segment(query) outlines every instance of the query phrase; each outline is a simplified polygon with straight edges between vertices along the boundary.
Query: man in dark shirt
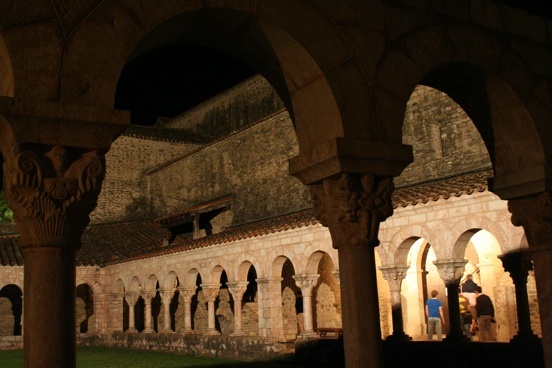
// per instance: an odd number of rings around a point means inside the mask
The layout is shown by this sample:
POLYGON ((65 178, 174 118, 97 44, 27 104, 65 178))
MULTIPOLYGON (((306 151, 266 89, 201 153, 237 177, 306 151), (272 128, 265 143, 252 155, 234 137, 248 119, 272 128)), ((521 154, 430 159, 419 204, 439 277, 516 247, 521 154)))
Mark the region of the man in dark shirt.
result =
POLYGON ((475 305, 475 297, 476 299, 475 290, 477 286, 478 288, 477 282, 476 284, 473 280, 473 276, 469 273, 466 277, 466 281, 461 284, 461 293, 469 300, 470 306, 474 307, 475 305))
POLYGON ((476 296, 476 306, 477 318, 479 330, 479 341, 496 341, 496 337, 493 330, 492 325, 494 321, 494 306, 489 296, 482 293, 482 287, 477 286, 475 290, 476 296))

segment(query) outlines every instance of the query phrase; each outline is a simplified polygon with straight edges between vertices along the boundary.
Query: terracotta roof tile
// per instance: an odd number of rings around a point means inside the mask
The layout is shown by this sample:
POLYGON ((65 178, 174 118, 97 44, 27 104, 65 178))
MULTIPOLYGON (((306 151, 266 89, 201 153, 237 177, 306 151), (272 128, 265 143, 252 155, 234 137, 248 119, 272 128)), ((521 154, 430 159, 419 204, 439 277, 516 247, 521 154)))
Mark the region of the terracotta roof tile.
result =
POLYGON ((476 191, 481 192, 487 190, 487 181, 492 175, 491 169, 479 172, 467 174, 445 179, 396 189, 392 198, 394 208, 401 207, 406 207, 410 205, 415 205, 419 203, 426 203, 431 200, 436 201, 442 198, 447 199, 452 196, 459 197, 465 194, 470 195, 476 191))
MULTIPOLYGON (((187 235, 178 235, 172 244, 166 246, 162 246, 167 231, 158 223, 151 221, 128 223, 115 223, 89 226, 84 232, 82 240, 82 247, 77 253, 77 265, 88 266, 93 265, 101 266, 166 255, 254 237, 306 226, 318 223, 314 216, 314 209, 308 209, 303 211, 245 224, 230 228, 220 233, 194 240, 187 235)), ((492 176, 492 171, 483 171, 427 183, 396 189, 393 195, 394 208, 411 206, 454 196, 458 197, 465 194, 469 195, 477 191, 482 193, 487 187, 487 179, 492 176)), ((23 265, 23 258, 19 248, 17 235, 0 236, 0 264, 4 266, 23 265)))
MULTIPOLYGON (((103 266, 109 261, 120 259, 125 259, 140 254, 146 253, 162 245, 164 230, 161 226, 152 222, 137 222, 135 223, 121 223, 89 226, 85 231, 82 238, 82 246, 76 255, 76 262, 78 266, 103 266)), ((19 266, 23 265, 23 257, 18 243, 19 235, 0 236, 0 265, 5 266, 19 266)))

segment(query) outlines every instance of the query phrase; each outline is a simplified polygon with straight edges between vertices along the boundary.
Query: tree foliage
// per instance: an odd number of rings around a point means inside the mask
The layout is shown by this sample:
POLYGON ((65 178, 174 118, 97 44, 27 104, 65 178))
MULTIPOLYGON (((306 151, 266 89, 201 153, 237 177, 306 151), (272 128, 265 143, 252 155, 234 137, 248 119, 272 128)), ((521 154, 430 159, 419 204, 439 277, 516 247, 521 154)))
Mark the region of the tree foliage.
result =
POLYGON ((0 190, 0 221, 5 221, 9 222, 13 221, 13 212, 9 209, 6 198, 5 199, 5 194, 4 190, 0 190))

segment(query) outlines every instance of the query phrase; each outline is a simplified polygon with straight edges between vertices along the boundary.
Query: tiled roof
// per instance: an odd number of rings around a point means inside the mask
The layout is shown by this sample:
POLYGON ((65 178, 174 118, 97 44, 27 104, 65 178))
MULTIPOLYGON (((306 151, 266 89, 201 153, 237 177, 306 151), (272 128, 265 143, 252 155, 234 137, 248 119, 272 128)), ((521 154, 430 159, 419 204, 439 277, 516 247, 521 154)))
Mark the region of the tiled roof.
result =
MULTIPOLYGON (((314 216, 314 209, 309 209, 299 212, 280 216, 230 228, 220 233, 194 240, 188 236, 180 235, 168 246, 162 246, 166 234, 161 224, 151 221, 128 223, 117 223, 89 226, 83 234, 82 247, 77 254, 77 265, 94 265, 101 266, 166 255, 210 246, 306 226, 318 223, 314 216)), ((450 178, 397 189, 393 194, 394 207, 405 207, 437 200, 485 191, 487 187, 487 179, 492 176, 492 171, 482 171, 477 173, 473 173, 450 178)), ((0 264, 6 266, 22 265, 23 261, 19 248, 17 235, 0 236, 0 264)))
POLYGON ((0 236, 0 264, 3 266, 23 266, 23 257, 20 249, 18 243, 18 235, 0 236))
POLYGON ((112 261, 120 259, 126 259, 133 256, 151 251, 161 246, 163 242, 165 231, 162 226, 151 221, 143 221, 145 222, 122 223, 89 226, 85 231, 82 238, 82 247, 77 253, 77 265, 97 265, 102 266, 112 261))
POLYGON ((213 139, 205 135, 186 129, 178 129, 144 126, 132 125, 127 128, 123 135, 132 137, 150 139, 160 141, 176 142, 200 145, 204 145, 210 143, 213 139))
POLYGON ((125 262, 131 260, 136 260, 171 254, 194 249, 202 248, 210 246, 268 234, 306 226, 317 223, 313 209, 309 209, 304 211, 246 224, 231 228, 220 233, 205 237, 193 240, 186 236, 180 235, 168 246, 156 249, 150 252, 134 256, 129 259, 119 260, 115 260, 108 263, 111 264, 125 262))
MULTIPOLYGON (((99 225, 95 225, 87 227, 82 238, 82 246, 76 255, 76 262, 78 266, 103 266, 110 261, 127 258, 146 253, 162 245, 164 230, 161 226, 150 221, 145 222, 122 223, 99 225)), ((19 266, 23 265, 23 257, 18 243, 19 235, 10 235, 8 236, 0 236, 0 265, 5 266, 19 266)))
POLYGON ((393 194, 392 200, 394 208, 401 207, 406 207, 410 205, 415 205, 419 203, 426 203, 431 200, 436 201, 441 198, 447 199, 452 196, 459 197, 465 194, 469 195, 476 191, 481 192, 487 190, 487 179, 492 177, 492 169, 478 172, 462 175, 440 180, 396 189, 393 194))

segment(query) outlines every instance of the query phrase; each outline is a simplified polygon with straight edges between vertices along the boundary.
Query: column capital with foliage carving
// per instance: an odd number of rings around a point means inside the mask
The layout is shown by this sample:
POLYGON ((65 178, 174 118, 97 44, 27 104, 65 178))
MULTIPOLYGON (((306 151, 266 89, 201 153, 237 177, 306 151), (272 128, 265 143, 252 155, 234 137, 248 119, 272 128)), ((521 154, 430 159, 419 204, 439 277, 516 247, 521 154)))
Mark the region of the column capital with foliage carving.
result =
POLYGON ((384 278, 388 283, 390 287, 390 291, 401 291, 401 286, 402 280, 406 277, 409 266, 382 266, 378 268, 381 271, 384 278))
POLYGON ((465 259, 448 259, 446 260, 437 260, 433 262, 437 268, 439 274, 441 278, 445 283, 446 286, 450 286, 459 285, 462 276, 464 272, 465 266, 469 261, 465 259))
POLYGON ((337 178, 324 179, 321 184, 311 185, 310 189, 316 217, 323 225, 329 228, 334 248, 353 246, 379 246, 378 233, 380 223, 393 214, 393 208, 391 198, 394 188, 393 179, 389 177, 384 177, 368 174, 364 175, 356 174, 342 174, 337 178))
POLYGON ((206 298, 208 302, 214 302, 218 296, 220 291, 221 284, 217 283, 218 284, 202 284, 200 285, 202 289, 203 293, 206 298))
POLYGON ((317 281, 320 276, 319 274, 304 274, 300 275, 294 275, 292 276, 296 283, 297 287, 299 287, 303 296, 308 297, 312 295, 312 289, 317 285, 317 281))
POLYGON ((71 106, 45 102, 35 106, 23 106, 21 101, 8 98, 0 98, 0 148, 4 161, 3 167, 5 196, 9 207, 14 213, 14 218, 19 229, 20 239, 19 244, 23 249, 35 247, 55 247, 73 249, 79 249, 82 232, 89 222, 89 214, 95 207, 105 173, 105 155, 114 139, 127 127, 128 114, 113 111, 71 106))
POLYGON ((512 215, 511 220, 514 226, 522 226, 528 239, 529 246, 532 251, 537 251, 540 249, 552 249, 552 192, 545 192, 538 195, 534 196, 508 200, 508 210, 512 215))
POLYGON ((533 265, 531 255, 528 251, 518 251, 499 255, 498 257, 502 262, 505 271, 509 272, 510 275, 516 285, 521 284, 527 283, 527 279, 529 274, 529 271, 533 270, 533 265))
POLYGON ((243 296, 247 289, 248 281, 240 281, 236 282, 227 282, 226 284, 228 288, 228 290, 232 295, 235 301, 236 300, 241 300, 243 296))

